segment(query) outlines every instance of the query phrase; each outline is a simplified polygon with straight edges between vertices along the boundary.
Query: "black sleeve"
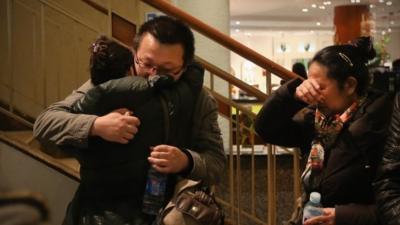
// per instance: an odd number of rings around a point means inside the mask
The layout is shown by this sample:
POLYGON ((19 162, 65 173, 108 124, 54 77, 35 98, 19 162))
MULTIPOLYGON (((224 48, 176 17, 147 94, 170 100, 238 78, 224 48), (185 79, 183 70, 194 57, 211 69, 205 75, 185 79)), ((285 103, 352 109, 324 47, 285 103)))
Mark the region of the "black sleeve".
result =
POLYGON ((389 130, 389 137, 387 138, 381 166, 378 172, 377 180, 374 185, 377 203, 382 224, 394 225, 395 224, 400 224, 400 153, 400 94, 397 94, 394 106, 391 124, 389 130))
POLYGON ((75 113, 81 113, 99 115, 103 115, 119 108, 131 108, 138 107, 148 101, 154 96, 154 91, 145 78, 136 76, 130 76, 124 78, 111 80, 95 87, 91 89, 86 93, 85 97, 80 99, 72 105, 72 111, 75 113))
POLYGON ((340 205, 335 207, 335 224, 340 225, 376 225, 377 218, 376 217, 376 210, 375 205, 369 205, 353 204, 350 204, 346 205, 340 205))
POLYGON ((305 103, 294 98, 295 88, 303 82, 298 78, 286 83, 282 86, 269 97, 264 104, 261 110, 256 117, 255 125, 255 129, 259 136, 266 142, 272 144, 290 147, 295 147, 304 146, 306 142, 310 141, 311 134, 313 130, 308 124, 295 121, 293 117, 303 108, 307 106, 305 103))

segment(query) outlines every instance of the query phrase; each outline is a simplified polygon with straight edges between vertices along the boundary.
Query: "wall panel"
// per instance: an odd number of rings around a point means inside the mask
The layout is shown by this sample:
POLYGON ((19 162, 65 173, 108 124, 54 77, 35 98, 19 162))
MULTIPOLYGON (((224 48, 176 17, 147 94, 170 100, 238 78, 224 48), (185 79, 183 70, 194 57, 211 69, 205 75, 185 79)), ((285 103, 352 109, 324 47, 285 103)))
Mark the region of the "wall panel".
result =
POLYGON ((5 0, 1 0, 0 3, 0 50, 1 48, 0 55, 0 101, 7 104, 10 102, 11 90, 10 86, 11 84, 11 72, 10 65, 11 67, 10 50, 10 34, 9 25, 10 21, 8 17, 8 13, 9 1, 5 0))
MULTIPOLYGON (((17 110, 30 117, 35 117, 48 105, 64 98, 89 78, 89 46, 99 34, 110 34, 111 17, 94 9, 83 1, 79 0, 64 1, 60 0, 0 0, 0 46, 2 50, 0 54, 0 102, 11 105, 17 110)), ((113 5, 117 7, 116 11, 123 9, 124 14, 129 15, 128 21, 132 22, 132 18, 136 18, 136 12, 137 0, 132 0, 117 4, 108 0, 96 0, 96 2, 113 10, 113 5), (130 14, 128 9, 133 10, 130 14)))
POLYGON ((28 1, 14 0, 12 7, 12 63, 12 84, 13 88, 12 97, 12 104, 19 110, 30 116, 36 115, 40 108, 38 104, 43 98, 42 74, 41 47, 40 3, 37 1, 28 1))

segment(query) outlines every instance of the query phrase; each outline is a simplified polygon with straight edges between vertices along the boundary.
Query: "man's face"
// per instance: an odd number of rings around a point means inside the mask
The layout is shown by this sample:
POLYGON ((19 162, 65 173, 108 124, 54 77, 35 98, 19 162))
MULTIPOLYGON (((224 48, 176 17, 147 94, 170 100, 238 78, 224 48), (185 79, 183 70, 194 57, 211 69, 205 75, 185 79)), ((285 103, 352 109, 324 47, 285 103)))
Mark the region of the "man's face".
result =
POLYGON ((178 80, 181 76, 184 70, 183 65, 183 58, 184 50, 181 44, 162 44, 150 34, 146 33, 143 37, 135 54, 135 63, 134 63, 137 74, 139 76, 147 77, 158 74, 168 75, 172 76, 174 80, 178 80))

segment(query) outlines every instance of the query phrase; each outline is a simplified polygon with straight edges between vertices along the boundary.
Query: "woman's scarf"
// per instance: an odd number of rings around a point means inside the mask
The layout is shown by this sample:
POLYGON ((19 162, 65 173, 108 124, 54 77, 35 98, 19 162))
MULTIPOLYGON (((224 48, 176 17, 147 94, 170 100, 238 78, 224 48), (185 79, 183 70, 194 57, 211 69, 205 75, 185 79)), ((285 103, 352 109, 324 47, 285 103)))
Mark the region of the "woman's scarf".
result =
POLYGON ((329 149, 334 143, 338 135, 342 129, 344 125, 354 114, 358 109, 360 105, 364 102, 365 98, 357 100, 353 102, 349 108, 344 111, 341 115, 338 114, 329 116, 325 116, 317 107, 315 112, 315 116, 314 123, 316 134, 311 144, 311 148, 308 159, 305 171, 303 172, 302 177, 304 188, 307 193, 317 190, 320 182, 320 175, 323 169, 324 165, 325 149, 329 149))

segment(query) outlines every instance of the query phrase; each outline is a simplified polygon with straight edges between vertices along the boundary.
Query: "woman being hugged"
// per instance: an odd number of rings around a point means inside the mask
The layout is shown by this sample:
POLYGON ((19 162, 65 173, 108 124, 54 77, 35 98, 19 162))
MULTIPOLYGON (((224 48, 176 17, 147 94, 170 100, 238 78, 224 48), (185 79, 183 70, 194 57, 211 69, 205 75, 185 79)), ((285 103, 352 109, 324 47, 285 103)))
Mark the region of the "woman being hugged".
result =
MULTIPOLYGON (((377 165, 381 156, 389 122, 392 105, 391 97, 386 94, 368 91, 369 78, 366 63, 376 55, 372 45, 372 40, 366 36, 356 40, 355 44, 329 46, 319 51, 310 62, 308 77, 306 80, 295 79, 280 87, 265 103, 257 118, 255 126, 257 132, 266 142, 277 145, 292 147, 300 147, 311 150, 303 153, 309 159, 301 178, 303 187, 302 206, 309 197, 310 193, 315 191, 321 193, 321 202, 323 206, 323 215, 307 220, 304 224, 308 225, 321 224, 338 225, 377 224, 377 220, 372 183, 374 179, 377 165)), ((290 224, 301 224, 300 219, 290 224)))

